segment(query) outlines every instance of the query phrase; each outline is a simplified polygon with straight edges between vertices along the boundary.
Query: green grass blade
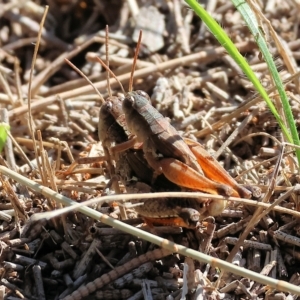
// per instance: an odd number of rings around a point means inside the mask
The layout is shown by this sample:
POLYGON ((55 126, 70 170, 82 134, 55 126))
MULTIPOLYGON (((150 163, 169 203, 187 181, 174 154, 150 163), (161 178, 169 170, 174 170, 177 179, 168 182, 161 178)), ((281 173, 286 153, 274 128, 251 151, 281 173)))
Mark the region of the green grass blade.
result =
POLYGON ((0 125, 0 151, 1 153, 5 145, 7 138, 7 130, 10 130, 10 126, 8 124, 2 123, 0 125))
MULTIPOLYGON (((267 46, 264 36, 258 23, 249 5, 245 1, 241 0, 231 0, 243 17, 249 29, 255 38, 257 44, 268 66, 270 73, 272 76, 281 100, 286 120, 288 124, 294 145, 300 145, 299 137, 296 126, 295 122, 289 102, 284 87, 272 56, 267 46)), ((296 149, 296 154, 300 166, 300 151, 296 149)))
MULTIPOLYGON (((239 65, 245 74, 252 83, 257 91, 266 102, 269 108, 276 119, 287 141, 291 143, 295 142, 298 139, 294 136, 295 130, 290 129, 293 134, 293 139, 289 130, 285 125, 283 121, 261 83, 245 59, 240 53, 226 33, 221 27, 205 10, 196 0, 185 0, 199 17, 200 17, 214 35, 221 45, 226 49, 229 54, 239 65)), ((300 165, 300 151, 297 155, 299 163, 300 165)), ((240 7, 242 2, 239 2, 240 7)), ((289 118, 287 115, 287 121, 289 118)))

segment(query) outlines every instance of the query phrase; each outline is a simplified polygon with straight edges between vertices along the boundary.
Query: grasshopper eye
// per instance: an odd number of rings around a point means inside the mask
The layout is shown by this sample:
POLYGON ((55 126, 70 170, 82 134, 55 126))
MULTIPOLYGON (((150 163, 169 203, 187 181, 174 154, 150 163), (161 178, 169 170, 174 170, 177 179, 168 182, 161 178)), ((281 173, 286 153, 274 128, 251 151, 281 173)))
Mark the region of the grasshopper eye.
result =
POLYGON ((111 112, 112 108, 113 107, 111 102, 107 101, 109 102, 106 102, 104 105, 105 109, 109 114, 111 112))
POLYGON ((108 101, 110 105, 109 110, 112 115, 116 118, 123 113, 122 110, 122 103, 123 99, 122 97, 118 97, 112 96, 107 98, 107 103, 108 101))
POLYGON ((137 90, 136 93, 137 94, 147 99, 148 102, 151 102, 150 99, 149 95, 145 92, 141 90, 137 90))
POLYGON ((123 110, 130 109, 132 108, 134 103, 135 103, 135 100, 133 96, 128 94, 124 99, 122 103, 122 106, 123 110))
POLYGON ((105 116, 109 116, 111 114, 110 112, 112 108, 112 104, 109 102, 105 102, 101 107, 100 112, 100 116, 105 117, 105 116))

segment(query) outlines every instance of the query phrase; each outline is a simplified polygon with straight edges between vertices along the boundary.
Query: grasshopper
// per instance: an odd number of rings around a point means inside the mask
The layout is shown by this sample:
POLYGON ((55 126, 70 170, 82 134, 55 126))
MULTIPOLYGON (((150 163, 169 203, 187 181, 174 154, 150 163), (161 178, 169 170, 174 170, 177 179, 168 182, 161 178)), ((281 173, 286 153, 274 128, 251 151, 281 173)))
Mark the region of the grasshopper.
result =
MULTIPOLYGON (((102 143, 108 163, 109 172, 112 176, 115 174, 119 175, 127 190, 136 192, 145 191, 151 192, 164 191, 177 191, 184 190, 201 191, 211 194, 220 194, 226 197, 230 196, 250 198, 251 192, 236 182, 213 157, 209 155, 199 143, 188 139, 183 139, 172 125, 151 105, 149 96, 144 91, 132 91, 132 85, 134 68, 137 58, 136 52, 130 79, 129 92, 125 92, 121 84, 125 97, 112 97, 111 92, 100 110, 98 128, 99 138, 102 143), (137 182, 130 180, 133 176, 137 178, 137 182)), ((208 216, 214 216, 220 214, 226 206, 226 200, 217 200, 209 201, 209 195, 207 200, 193 199, 174 199, 146 200, 145 205, 135 208, 145 219, 153 219, 157 223, 177 225, 186 227, 208 216)), ((108 66, 99 59, 103 66, 112 73, 108 66)), ((118 185, 114 182, 114 189, 119 193, 118 185)), ((123 212, 123 219, 127 215, 123 212)))
MULTIPOLYGON (((144 91, 129 91, 121 101, 110 100, 109 108, 110 114, 115 119, 119 126, 125 126, 125 131, 134 135, 133 144, 137 142, 142 143, 142 150, 128 151, 128 145, 130 145, 130 135, 124 144, 123 150, 127 152, 118 163, 117 170, 128 169, 140 180, 135 183, 125 183, 128 192, 152 192, 164 190, 160 180, 167 179, 168 184, 173 183, 171 190, 187 189, 206 192, 210 194, 219 194, 227 196, 250 198, 251 192, 236 182, 222 167, 216 160, 207 153, 201 145, 194 141, 182 138, 174 127, 151 105, 149 96, 144 91), (150 182, 149 175, 154 175, 150 182), (122 109, 120 109, 120 103, 122 103, 122 109), (117 104, 118 108, 112 108, 117 104)), ((154 199, 145 201, 144 205, 135 208, 147 221, 163 224, 179 225, 187 227, 208 216, 214 216, 220 214, 226 206, 226 201, 222 200, 206 201, 195 199, 154 199)), ((116 141, 117 146, 111 148, 120 150, 123 146, 116 141)), ((124 173, 122 177, 124 183, 124 173)))
POLYGON ((236 183, 234 179, 223 169, 219 163, 208 154, 200 144, 191 140, 183 140, 173 126, 153 107, 149 101, 149 97, 144 91, 135 91, 127 93, 122 105, 128 127, 130 131, 136 135, 138 141, 143 143, 143 149, 148 162, 157 172, 162 173, 171 181, 181 186, 214 194, 220 194, 227 196, 243 197, 248 198, 251 196, 251 192, 236 183), (201 173, 202 168, 207 177, 204 177, 201 173), (159 158, 158 153, 163 155, 163 159, 159 158), (186 176, 179 176, 180 174, 186 176))
MULTIPOLYGON (((154 171, 149 165, 145 157, 142 149, 128 149, 122 146, 129 140, 130 136, 125 120, 125 116, 122 107, 122 103, 123 99, 119 97, 109 97, 100 109, 98 129, 99 137, 104 147, 108 149, 108 155, 112 156, 116 163, 115 168, 115 173, 119 175, 127 191, 131 193, 144 192, 153 192, 162 191, 166 189, 174 191, 181 191, 179 187, 168 180, 162 175, 153 180, 154 171), (132 178, 138 178, 133 181, 132 178), (114 154, 118 151, 118 155, 114 154)), ((148 223, 171 224, 176 226, 193 227, 199 220, 208 215, 206 213, 205 201, 201 201, 193 199, 164 198, 159 200, 155 199, 146 200, 143 205, 136 207, 136 211, 145 218, 148 223)))
MULTIPOLYGON (((225 196, 230 196, 250 198, 252 193, 247 189, 239 185, 205 149, 197 142, 187 139, 182 139, 174 127, 150 104, 148 95, 142 91, 134 91, 127 93, 122 105, 129 131, 136 135, 137 141, 143 143, 143 151, 148 164, 154 169, 157 174, 162 174, 169 180, 179 186, 193 190, 203 191, 212 194, 221 194, 225 196), (202 170, 205 175, 202 175, 202 170)), ((208 202, 205 213, 201 212, 200 220, 209 215, 214 216, 219 214, 225 209, 226 201, 216 201, 208 202)))

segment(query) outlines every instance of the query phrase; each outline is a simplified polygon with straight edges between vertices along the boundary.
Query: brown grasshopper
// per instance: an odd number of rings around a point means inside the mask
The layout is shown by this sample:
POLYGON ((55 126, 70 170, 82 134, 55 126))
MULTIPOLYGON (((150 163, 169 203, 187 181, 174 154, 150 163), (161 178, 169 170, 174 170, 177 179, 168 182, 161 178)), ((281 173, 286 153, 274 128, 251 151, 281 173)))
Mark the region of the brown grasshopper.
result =
MULTIPOLYGON (((191 140, 183 140, 173 126, 150 104, 148 95, 142 91, 128 92, 125 98, 110 97, 100 110, 99 131, 99 136, 103 144, 110 140, 109 145, 116 144, 112 151, 129 142, 129 132, 135 134, 138 141, 143 143, 143 149, 128 149, 122 152, 116 160, 116 169, 126 187, 128 192, 153 192, 165 190, 178 191, 180 187, 207 192, 211 194, 221 194, 228 196, 244 197, 249 198, 251 194, 247 189, 237 184, 235 180, 223 169, 219 163, 204 150, 200 144, 191 140), (139 181, 129 181, 133 177, 137 177, 139 181), (200 173, 202 169, 207 178, 200 173), (157 177, 153 176, 157 172, 157 177), (158 174, 163 172, 163 176, 158 174)), ((137 212, 143 216, 148 222, 189 227, 208 216, 214 216, 220 214, 226 206, 226 201, 206 201, 195 199, 166 198, 146 200, 144 205, 136 207, 137 212)))
MULTIPOLYGON (((109 88, 109 96, 100 109, 98 130, 99 138, 103 145, 110 175, 118 174, 129 192, 148 192, 188 190, 205 192, 209 194, 220 194, 224 196, 232 196, 250 198, 251 192, 241 186, 232 178, 228 174, 215 159, 208 154, 197 142, 182 138, 174 127, 151 105, 149 96, 144 91, 132 91, 132 85, 134 68, 137 58, 136 52, 130 79, 129 92, 125 92, 121 84, 125 97, 118 97, 112 96, 109 88), (129 180, 133 177, 137 177, 136 181, 129 180), (111 158, 116 162, 112 163, 111 158)), ((209 201, 209 195, 206 199, 192 199, 172 198, 146 200, 143 205, 136 208, 139 213, 148 220, 163 224, 168 224, 188 227, 208 216, 214 216, 220 214, 226 206, 226 200, 215 200, 209 201)), ((113 180, 113 187, 119 193, 118 185, 113 180)), ((103 66, 111 73, 110 68, 99 59, 103 66)), ((65 174, 70 174, 74 168, 70 168, 65 174)))
POLYGON ((198 190, 213 194, 221 194, 225 196, 231 196, 249 198, 252 193, 237 183, 221 166, 213 157, 208 154, 200 144, 189 139, 183 140, 173 126, 153 107, 149 101, 149 97, 144 91, 134 91, 128 93, 125 98, 122 105, 128 127, 130 131, 136 135, 139 142, 143 142, 143 148, 146 160, 153 169, 158 173, 162 173, 171 181, 181 186, 189 188, 194 190, 198 190), (207 177, 204 177, 201 173, 202 168, 207 177), (159 158, 159 154, 163 154, 163 158, 159 158))
MULTIPOLYGON (((158 174, 162 173, 167 179, 181 187, 203 191, 212 194, 221 194, 225 196, 230 196, 250 198, 252 192, 237 183, 222 167, 212 156, 208 154, 202 146, 198 143, 189 139, 183 140, 175 129, 149 102, 149 96, 144 92, 140 91, 128 92, 122 105, 129 131, 135 134, 138 141, 143 143, 143 149, 145 157, 148 163, 155 171, 158 174), (199 169, 202 170, 206 177, 204 177, 199 169)), ((214 216, 220 214, 224 209, 226 205, 226 201, 214 201, 208 202, 205 213, 202 213, 201 219, 209 215, 214 216)))
MULTIPOLYGON (((111 156, 116 160, 116 172, 120 177, 128 192, 132 193, 149 192, 165 191, 166 189, 170 191, 180 191, 180 187, 166 179, 164 175, 160 175, 155 179, 153 179, 154 171, 149 165, 145 157, 142 149, 128 149, 123 147, 129 139, 129 133, 126 129, 125 116, 122 110, 122 99, 115 97, 109 97, 101 108, 99 116, 99 125, 98 127, 99 137, 103 145, 109 149, 111 156), (123 149, 117 156, 114 151, 119 151, 120 145, 123 149), (136 177, 136 181, 131 179, 136 177), (116 146, 109 148, 112 145, 116 146)), ((204 201, 193 199, 167 198, 155 199, 146 200, 144 204, 135 208, 137 212, 145 218, 148 223, 153 223, 166 224, 176 226, 193 227, 200 220, 209 215, 204 201)))
MULTIPOLYGON (((100 111, 99 132, 100 139, 104 145, 108 137, 113 140, 116 127, 118 133, 122 133, 123 139, 120 134, 114 141, 116 146, 111 148, 113 153, 122 149, 127 151, 117 163, 117 170, 126 169, 131 170, 139 180, 134 187, 127 184, 127 188, 136 191, 159 191, 162 187, 159 183, 162 178, 167 179, 169 185, 173 183, 171 190, 182 188, 227 196, 250 198, 251 192, 236 182, 213 157, 208 154, 200 144, 189 139, 183 140, 175 128, 151 105, 149 96, 144 91, 132 91, 125 93, 125 99, 110 97, 100 111), (137 142, 143 143, 142 150, 128 151, 129 145, 133 145, 137 142), (135 137, 128 137, 129 132, 135 137), (151 182, 146 174, 150 174, 151 182)), ((186 223, 188 219, 193 221, 210 215, 214 216, 222 212, 226 205, 226 201, 209 201, 205 203, 197 199, 163 199, 159 200, 147 200, 142 207, 137 208, 138 212, 146 218, 158 219, 164 224, 171 218, 181 218, 182 222, 177 219, 176 224, 186 223)), ((106 65, 107 70, 111 72, 106 65)))
MULTIPOLYGON (((230 196, 250 198, 251 192, 241 186, 222 168, 220 164, 203 149, 201 145, 194 141, 182 138, 174 127, 151 105, 149 96, 144 91, 132 91, 133 74, 137 58, 137 51, 136 51, 130 79, 129 92, 125 92, 121 84, 125 97, 112 97, 109 86, 109 96, 100 109, 98 130, 99 138, 102 143, 108 163, 109 172, 112 176, 117 173, 121 178, 128 191, 141 192, 173 191, 188 190, 201 191, 211 194, 220 194, 224 196, 230 196), (127 180, 135 176, 137 181, 127 180), (115 166, 112 162, 111 158, 115 161, 115 166)), ((168 199, 146 200, 144 205, 136 208, 139 213, 146 218, 165 224, 188 226, 208 216, 214 216, 220 214, 226 206, 226 201, 191 199, 168 199)), ((118 80, 106 65, 99 58, 99 62, 118 80)), ((113 183, 115 191, 120 192, 117 184, 113 183)), ((141 38, 140 34, 137 50, 140 44, 141 38)))

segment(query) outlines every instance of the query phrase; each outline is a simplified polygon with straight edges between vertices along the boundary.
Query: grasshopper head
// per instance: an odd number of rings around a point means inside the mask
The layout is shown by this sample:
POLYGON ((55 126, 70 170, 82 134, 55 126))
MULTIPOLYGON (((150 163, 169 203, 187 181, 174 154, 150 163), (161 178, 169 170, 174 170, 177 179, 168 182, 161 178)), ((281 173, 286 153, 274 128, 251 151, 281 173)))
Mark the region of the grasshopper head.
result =
POLYGON ((103 142, 108 141, 119 143, 127 140, 127 129, 124 115, 122 109, 122 98, 114 96, 110 96, 112 97, 108 97, 106 101, 101 107, 99 115, 98 132, 99 140, 103 142))
POLYGON ((145 100, 146 98, 148 102, 151 102, 149 95, 145 92, 141 90, 138 90, 134 92, 141 97, 145 98, 145 100))
POLYGON ((120 117, 123 113, 122 107, 122 103, 124 98, 113 96, 109 97, 108 96, 107 103, 107 108, 110 114, 116 119, 120 117))
POLYGON ((142 108, 150 102, 150 98, 148 94, 143 91, 139 90, 136 91, 128 92, 124 100, 123 101, 123 109, 125 113, 125 114, 131 110, 134 109, 134 110, 138 110, 142 108))
POLYGON ((143 141, 144 137, 148 135, 151 130, 147 122, 147 118, 151 118, 151 114, 148 111, 148 107, 150 103, 149 100, 149 96, 145 92, 141 91, 132 91, 127 93, 123 101, 122 105, 123 111, 125 115, 126 121, 130 132, 134 134, 138 137, 139 141, 143 141))
POLYGON ((103 119, 102 120, 107 118, 111 115, 110 111, 112 106, 112 103, 107 101, 108 102, 106 102, 101 106, 99 114, 99 119, 103 119))

